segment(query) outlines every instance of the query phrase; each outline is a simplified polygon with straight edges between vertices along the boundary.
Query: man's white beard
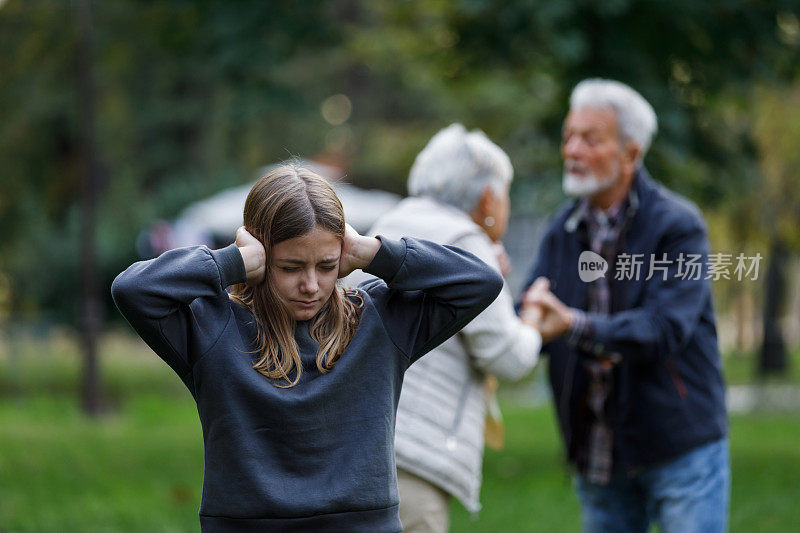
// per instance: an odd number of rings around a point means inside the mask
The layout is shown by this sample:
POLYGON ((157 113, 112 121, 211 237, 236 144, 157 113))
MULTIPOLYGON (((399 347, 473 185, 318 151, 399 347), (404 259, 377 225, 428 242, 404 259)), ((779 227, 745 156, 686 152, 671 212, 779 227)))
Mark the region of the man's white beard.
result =
POLYGON ((581 175, 565 169, 563 176, 562 185, 564 193, 569 196, 580 198, 590 197, 596 194, 610 189, 620 178, 620 170, 618 164, 608 175, 601 178, 593 173, 588 173, 581 175))

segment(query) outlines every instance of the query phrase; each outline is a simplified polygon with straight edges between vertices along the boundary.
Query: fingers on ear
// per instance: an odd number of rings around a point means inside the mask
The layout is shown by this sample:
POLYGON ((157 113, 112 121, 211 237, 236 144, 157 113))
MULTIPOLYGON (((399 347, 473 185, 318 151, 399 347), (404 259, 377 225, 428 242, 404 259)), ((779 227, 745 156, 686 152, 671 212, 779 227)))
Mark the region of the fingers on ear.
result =
POLYGON ((242 238, 243 239, 248 237, 248 236, 252 237, 252 234, 247 230, 245 226, 241 226, 237 229, 236 233, 236 237, 238 238, 242 238))

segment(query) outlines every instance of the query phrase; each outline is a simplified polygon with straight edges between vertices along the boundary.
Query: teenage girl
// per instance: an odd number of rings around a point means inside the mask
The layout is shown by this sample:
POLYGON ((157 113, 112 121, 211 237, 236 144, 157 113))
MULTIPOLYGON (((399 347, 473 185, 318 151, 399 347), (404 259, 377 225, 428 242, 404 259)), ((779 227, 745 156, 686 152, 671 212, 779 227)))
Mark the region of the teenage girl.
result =
POLYGON ((458 331, 493 301, 503 286, 502 278, 476 257, 459 249, 408 238, 397 240, 361 236, 346 224, 341 204, 327 181, 306 169, 287 165, 274 170, 256 182, 245 203, 243 227, 238 230, 235 243, 217 251, 200 246, 173 250, 149 261, 135 263, 115 279, 111 292, 120 311, 152 349, 178 374, 196 400, 203 431, 205 463, 200 519, 202 531, 401 531, 393 446, 396 409, 405 370, 414 361, 458 331), (344 290, 336 280, 360 268, 378 277, 354 290, 344 290))

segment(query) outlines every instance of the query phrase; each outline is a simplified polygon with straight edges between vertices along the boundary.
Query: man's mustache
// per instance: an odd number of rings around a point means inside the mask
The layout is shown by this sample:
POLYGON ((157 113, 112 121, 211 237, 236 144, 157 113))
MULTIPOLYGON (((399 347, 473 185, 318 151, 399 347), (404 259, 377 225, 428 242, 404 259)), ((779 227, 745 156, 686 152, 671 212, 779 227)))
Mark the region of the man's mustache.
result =
POLYGON ((566 160, 564 166, 565 170, 568 172, 572 172, 585 173, 589 171, 588 166, 583 163, 576 160, 566 160))

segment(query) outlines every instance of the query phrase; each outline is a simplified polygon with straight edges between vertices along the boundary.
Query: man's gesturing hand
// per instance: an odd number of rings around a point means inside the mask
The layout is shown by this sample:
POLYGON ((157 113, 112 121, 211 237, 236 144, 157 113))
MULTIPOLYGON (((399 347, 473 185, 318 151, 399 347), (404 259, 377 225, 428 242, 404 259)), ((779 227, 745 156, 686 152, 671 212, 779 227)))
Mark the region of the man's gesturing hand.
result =
POLYGON ((526 321, 526 315, 530 317, 541 334, 544 344, 559 337, 567 332, 571 326, 573 314, 571 309, 563 303, 550 291, 549 282, 546 278, 538 278, 525 294, 523 299, 522 318, 526 321))

